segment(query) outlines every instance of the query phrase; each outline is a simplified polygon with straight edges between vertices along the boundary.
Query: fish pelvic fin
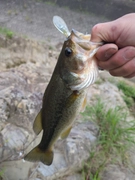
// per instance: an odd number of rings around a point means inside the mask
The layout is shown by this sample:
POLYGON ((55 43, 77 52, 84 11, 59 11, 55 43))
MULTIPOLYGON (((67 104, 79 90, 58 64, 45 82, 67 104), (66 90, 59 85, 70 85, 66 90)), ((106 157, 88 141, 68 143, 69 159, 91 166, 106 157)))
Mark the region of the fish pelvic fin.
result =
POLYGON ((43 128, 42 127, 42 123, 41 116, 42 108, 36 117, 33 125, 33 129, 36 135, 37 135, 41 132, 43 128))
POLYGON ((82 104, 81 111, 82 112, 84 112, 86 107, 87 101, 86 95, 82 104))
POLYGON ((29 152, 24 158, 24 160, 32 162, 39 162, 39 161, 46 165, 48 165, 48 166, 52 164, 53 158, 53 151, 50 149, 48 149, 44 151, 42 150, 37 146, 38 147, 36 147, 29 152))
POLYGON ((72 128, 72 126, 69 126, 68 128, 61 133, 61 139, 63 139, 67 138, 72 128))

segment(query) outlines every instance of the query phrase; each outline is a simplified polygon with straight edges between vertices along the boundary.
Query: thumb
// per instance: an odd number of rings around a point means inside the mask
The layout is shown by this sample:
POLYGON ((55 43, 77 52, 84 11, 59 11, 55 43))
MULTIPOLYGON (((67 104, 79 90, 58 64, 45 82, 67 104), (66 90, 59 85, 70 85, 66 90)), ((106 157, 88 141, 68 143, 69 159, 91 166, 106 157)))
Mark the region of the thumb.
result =
POLYGON ((113 25, 113 22, 108 22, 106 23, 102 23, 95 25, 92 29, 91 33, 91 37, 90 41, 95 42, 100 42, 102 41, 111 43, 115 42, 114 29, 115 31, 116 26, 113 25))

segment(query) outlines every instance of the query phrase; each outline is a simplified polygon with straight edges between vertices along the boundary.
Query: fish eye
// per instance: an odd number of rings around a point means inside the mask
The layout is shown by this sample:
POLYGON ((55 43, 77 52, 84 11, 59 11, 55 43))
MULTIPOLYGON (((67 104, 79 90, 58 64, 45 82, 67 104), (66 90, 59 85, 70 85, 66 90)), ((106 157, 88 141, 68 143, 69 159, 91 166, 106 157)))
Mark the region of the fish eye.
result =
POLYGON ((68 57, 70 57, 72 53, 72 50, 68 47, 66 47, 65 50, 65 55, 68 57))

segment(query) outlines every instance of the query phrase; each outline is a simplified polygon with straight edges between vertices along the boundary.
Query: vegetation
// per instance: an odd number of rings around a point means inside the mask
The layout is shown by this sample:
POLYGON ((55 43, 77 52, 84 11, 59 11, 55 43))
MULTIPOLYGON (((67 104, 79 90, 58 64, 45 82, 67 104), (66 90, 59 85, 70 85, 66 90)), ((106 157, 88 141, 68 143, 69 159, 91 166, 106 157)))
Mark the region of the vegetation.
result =
POLYGON ((121 89, 126 96, 129 97, 135 98, 135 87, 129 86, 126 82, 122 81, 119 81, 117 84, 118 88, 121 89))
POLYGON ((4 170, 2 169, 0 169, 0 179, 3 178, 4 174, 4 170))
POLYGON ((85 112, 83 113, 84 119, 89 119, 87 118, 88 116, 90 120, 93 120, 99 127, 99 134, 98 139, 96 144, 93 148, 92 152, 90 153, 90 157, 87 163, 84 164, 83 173, 82 171, 83 179, 86 180, 100 180, 100 176, 99 175, 102 169, 104 169, 107 165, 108 164, 121 164, 125 166, 129 166, 128 159, 128 154, 127 150, 129 146, 134 145, 135 141, 134 139, 135 131, 135 123, 134 121, 126 123, 127 116, 120 107, 116 107, 115 109, 110 109, 106 110, 106 108, 99 98, 97 102, 94 106, 90 107, 87 107, 85 112))
POLYGON ((54 5, 52 6, 56 5, 56 2, 50 1, 49 0, 44 2, 49 5, 54 5))
POLYGON ((6 28, 0 27, 0 33, 6 35, 6 37, 11 39, 13 37, 14 33, 10 30, 6 28))
POLYGON ((117 83, 117 87, 122 91, 124 95, 123 98, 128 107, 130 108, 134 107, 135 93, 135 87, 131 86, 130 86, 126 83, 124 81, 120 81, 117 83))

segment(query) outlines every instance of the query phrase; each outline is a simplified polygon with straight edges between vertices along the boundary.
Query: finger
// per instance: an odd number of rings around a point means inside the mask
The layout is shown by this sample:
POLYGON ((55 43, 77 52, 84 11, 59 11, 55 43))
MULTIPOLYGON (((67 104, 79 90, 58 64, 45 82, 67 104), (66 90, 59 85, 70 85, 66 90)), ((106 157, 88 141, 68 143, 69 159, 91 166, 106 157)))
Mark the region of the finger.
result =
POLYGON ((131 60, 127 62, 127 63, 120 67, 116 69, 111 70, 109 71, 111 75, 116 76, 128 77, 132 77, 133 74, 134 76, 135 70, 135 58, 131 60))
POLYGON ((129 75, 124 77, 125 78, 131 78, 135 77, 135 72, 129 75))
POLYGON ((128 61, 132 60, 135 56, 135 47, 129 46, 124 48, 123 48, 116 52, 109 60, 105 61, 98 61, 98 66, 104 69, 108 70, 112 70, 120 67, 127 63, 128 61))
POLYGON ((101 61, 105 61, 112 57, 112 55, 113 55, 118 51, 118 47, 114 44, 106 44, 102 46, 101 46, 98 50, 96 54, 96 58, 101 61))

